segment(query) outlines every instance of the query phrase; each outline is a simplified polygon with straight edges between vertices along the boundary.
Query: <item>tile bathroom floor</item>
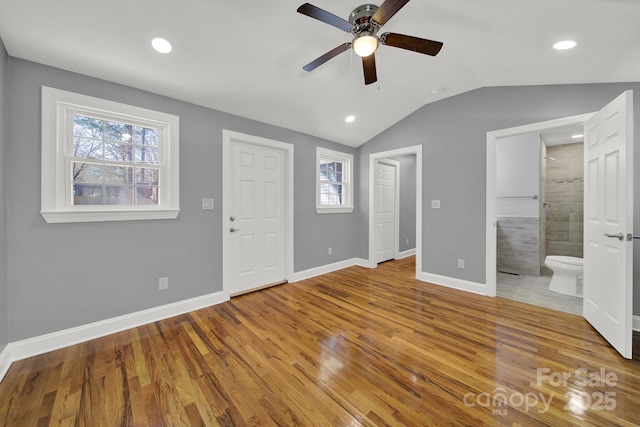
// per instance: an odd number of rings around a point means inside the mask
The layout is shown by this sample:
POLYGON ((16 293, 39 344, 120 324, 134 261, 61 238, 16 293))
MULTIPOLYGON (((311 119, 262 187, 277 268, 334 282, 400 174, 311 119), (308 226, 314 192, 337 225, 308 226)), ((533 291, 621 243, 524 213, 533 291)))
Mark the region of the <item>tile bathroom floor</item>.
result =
POLYGON ((582 298, 574 297, 560 294, 549 290, 548 287, 551 280, 551 276, 542 275, 540 276, 516 275, 499 272, 497 274, 497 296, 504 298, 560 311, 571 314, 582 315, 582 298))

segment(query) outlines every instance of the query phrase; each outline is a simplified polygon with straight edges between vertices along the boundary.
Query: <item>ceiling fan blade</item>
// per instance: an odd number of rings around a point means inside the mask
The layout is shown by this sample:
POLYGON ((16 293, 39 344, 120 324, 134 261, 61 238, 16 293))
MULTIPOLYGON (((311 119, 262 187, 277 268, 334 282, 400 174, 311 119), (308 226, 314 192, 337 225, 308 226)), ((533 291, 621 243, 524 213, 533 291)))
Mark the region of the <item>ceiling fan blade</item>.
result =
POLYGON ((305 3, 298 8, 297 12, 308 16, 348 32, 353 29, 353 25, 349 22, 343 19, 324 10, 312 5, 308 3, 305 3))
POLYGON ((377 81, 377 76, 375 60, 375 53, 370 55, 362 58, 363 62, 364 75, 365 85, 371 84, 377 81))
POLYGON ((385 33, 380 36, 380 43, 384 45, 400 48, 433 56, 437 55, 443 46, 443 42, 434 41, 411 36, 393 33, 385 33))
POLYGON ((335 48, 321 56, 315 60, 304 66, 303 69, 308 72, 313 70, 339 54, 345 51, 350 49, 352 43, 348 42, 335 48))
POLYGON ((371 19, 381 26, 385 24, 388 20, 406 4, 410 0, 386 0, 378 9, 372 17, 371 19))

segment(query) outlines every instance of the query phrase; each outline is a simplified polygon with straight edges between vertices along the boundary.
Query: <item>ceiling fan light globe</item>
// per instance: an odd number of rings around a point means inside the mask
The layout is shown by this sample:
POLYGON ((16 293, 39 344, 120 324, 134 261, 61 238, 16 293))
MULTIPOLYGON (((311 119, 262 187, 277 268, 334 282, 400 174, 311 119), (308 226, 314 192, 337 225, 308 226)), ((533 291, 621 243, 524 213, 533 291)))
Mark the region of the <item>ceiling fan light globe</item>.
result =
POLYGON ((354 40, 352 44, 354 52, 359 56, 363 57, 367 57, 375 52, 378 46, 378 38, 370 34, 366 34, 358 37, 354 40))

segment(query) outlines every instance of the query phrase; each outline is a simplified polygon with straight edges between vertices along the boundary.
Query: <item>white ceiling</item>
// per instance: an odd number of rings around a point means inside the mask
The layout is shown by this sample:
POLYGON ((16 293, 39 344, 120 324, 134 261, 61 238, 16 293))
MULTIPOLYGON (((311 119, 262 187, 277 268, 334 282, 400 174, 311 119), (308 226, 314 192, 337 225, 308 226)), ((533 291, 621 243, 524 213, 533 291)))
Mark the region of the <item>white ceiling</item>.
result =
POLYGON ((540 134, 547 146, 553 146, 584 142, 584 125, 580 124, 581 125, 569 125, 561 127, 553 128, 540 132, 540 134))
MULTIPOLYGON (((364 86, 360 59, 347 51, 308 74, 301 67, 351 38, 350 34, 295 12, 304 0, 106 0, 0 0, 0 34, 10 55, 135 87, 352 146, 359 146, 427 103, 481 87, 492 86, 639 81, 640 71, 640 2, 633 0, 412 0, 381 29, 444 42, 440 55, 432 57, 382 45, 377 53, 378 83, 364 86), (159 35, 172 42, 174 50, 165 56, 150 49, 150 40, 159 35), (579 44, 572 51, 554 51, 550 45, 562 39, 575 39, 579 44), (357 119, 349 125, 343 119, 352 113, 357 119)), ((311 0, 312 4, 344 18, 363 1, 311 0)))

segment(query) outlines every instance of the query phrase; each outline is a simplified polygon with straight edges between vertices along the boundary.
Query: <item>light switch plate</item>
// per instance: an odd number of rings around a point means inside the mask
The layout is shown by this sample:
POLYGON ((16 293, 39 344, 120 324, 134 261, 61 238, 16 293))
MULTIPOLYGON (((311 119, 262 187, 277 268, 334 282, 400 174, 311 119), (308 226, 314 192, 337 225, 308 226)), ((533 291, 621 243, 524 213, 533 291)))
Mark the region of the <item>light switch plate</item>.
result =
POLYGON ((202 210, 214 210, 214 199, 203 198, 202 201, 202 210))
POLYGON ((441 207, 441 201, 439 200, 431 200, 431 208, 434 209, 440 209, 441 207))

